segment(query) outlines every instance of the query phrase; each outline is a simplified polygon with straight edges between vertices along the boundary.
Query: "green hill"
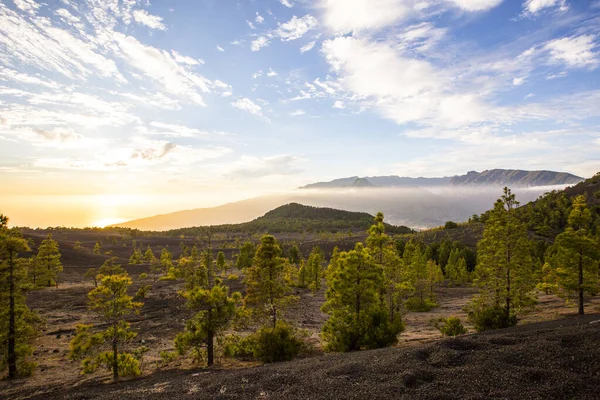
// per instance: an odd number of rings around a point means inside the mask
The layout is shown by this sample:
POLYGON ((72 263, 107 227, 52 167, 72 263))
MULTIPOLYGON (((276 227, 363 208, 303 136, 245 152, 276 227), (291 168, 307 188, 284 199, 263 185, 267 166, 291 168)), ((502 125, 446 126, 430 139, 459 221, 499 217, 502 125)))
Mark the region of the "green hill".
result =
MULTIPOLYGON (((345 232, 349 230, 355 232, 366 231, 373 222, 374 216, 363 212, 352 212, 330 208, 306 206, 296 203, 291 203, 276 208, 250 222, 235 224, 215 225, 210 228, 213 233, 282 233, 345 232)), ((166 231, 170 235, 181 235, 192 236, 207 228, 201 227, 192 227, 166 231)), ((386 224, 386 231, 391 234, 401 234, 415 232, 411 229, 404 226, 395 226, 386 224)))

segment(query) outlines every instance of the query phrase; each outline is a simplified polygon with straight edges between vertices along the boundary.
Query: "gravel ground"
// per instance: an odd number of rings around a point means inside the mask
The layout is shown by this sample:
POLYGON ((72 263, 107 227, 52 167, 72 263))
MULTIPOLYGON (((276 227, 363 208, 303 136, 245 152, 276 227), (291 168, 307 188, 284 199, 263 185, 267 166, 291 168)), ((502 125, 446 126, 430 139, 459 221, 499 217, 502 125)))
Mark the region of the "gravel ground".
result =
POLYGON ((34 391, 30 388, 16 393, 13 388, 11 398, 60 399, 325 399, 524 399, 600 399, 600 323, 589 323, 600 319, 600 314, 585 316, 519 326, 514 328, 442 340, 428 344, 419 344, 346 354, 330 354, 295 361, 234 370, 208 369, 161 371, 145 377, 114 384, 87 382, 77 386, 59 384, 34 391))

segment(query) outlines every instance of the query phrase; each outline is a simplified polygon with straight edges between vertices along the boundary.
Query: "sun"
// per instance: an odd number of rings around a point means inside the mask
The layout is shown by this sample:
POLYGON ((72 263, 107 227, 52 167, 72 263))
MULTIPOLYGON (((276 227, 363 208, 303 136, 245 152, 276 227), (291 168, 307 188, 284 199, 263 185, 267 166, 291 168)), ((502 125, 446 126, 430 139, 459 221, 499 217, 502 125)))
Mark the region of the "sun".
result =
POLYGON ((97 227, 104 228, 104 227, 120 223, 125 221, 124 219, 120 218, 100 218, 93 221, 92 224, 93 227, 97 227))

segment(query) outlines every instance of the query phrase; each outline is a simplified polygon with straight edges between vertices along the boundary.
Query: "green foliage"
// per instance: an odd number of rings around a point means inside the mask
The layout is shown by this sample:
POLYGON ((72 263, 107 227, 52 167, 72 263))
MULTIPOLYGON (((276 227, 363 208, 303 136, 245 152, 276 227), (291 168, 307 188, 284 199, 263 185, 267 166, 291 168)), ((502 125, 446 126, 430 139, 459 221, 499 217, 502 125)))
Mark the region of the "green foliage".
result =
POLYGON ((148 245, 143 257, 143 258, 146 263, 151 264, 154 262, 155 262, 156 258, 150 246, 151 245, 148 245))
POLYGON ((129 264, 134 265, 138 265, 143 263, 144 259, 144 257, 139 249, 136 247, 133 252, 130 258, 129 259, 129 264))
POLYGON ((152 287, 153 286, 149 285, 144 284, 140 286, 134 297, 134 299, 139 300, 145 299, 147 296, 152 287))
POLYGON ((397 335, 402 329, 400 318, 391 319, 381 297, 384 282, 383 277, 383 268, 374 261, 370 253, 362 244, 358 243, 354 250, 339 253, 334 266, 330 265, 327 277, 327 284, 326 301, 321 309, 330 316, 324 325, 322 333, 325 340, 327 349, 335 351, 347 351, 358 350, 362 348, 375 348, 390 345, 397 341, 397 335))
POLYGON ((231 334, 226 336, 225 335, 223 346, 224 355, 230 357, 245 360, 250 360, 254 359, 257 352, 256 347, 256 335, 250 335, 243 337, 237 334, 231 334))
POLYGON ((94 247, 92 252, 96 255, 100 255, 101 251, 101 246, 100 241, 97 241, 94 247))
MULTIPOLYGON (((370 225, 373 217, 366 213, 352 212, 328 208, 314 207, 292 203, 277 208, 254 220, 247 223, 212 226, 213 232, 226 233, 251 233, 256 234, 277 233, 330 232, 365 231, 370 225)), ((168 235, 175 236, 183 235, 188 236, 196 236, 203 231, 204 227, 195 227, 191 228, 185 228, 168 231, 168 235)), ((386 231, 395 234, 402 234, 413 233, 413 229, 403 226, 394 226, 386 224, 386 231)))
MULTIPOLYGON (((313 248, 309 257, 307 261, 304 265, 306 277, 308 278, 308 285, 310 289, 314 292, 320 289, 323 272, 324 255, 318 246, 313 248)), ((306 282, 306 278, 304 278, 305 283, 306 282)))
POLYGON ((263 326, 255 335, 256 345, 254 348, 254 356, 261 361, 267 363, 291 360, 297 356, 303 348, 304 344, 295 329, 291 325, 279 320, 274 328, 263 326))
POLYGON ((407 299, 404 304, 407 310, 414 312, 429 312, 434 308, 438 306, 438 304, 432 300, 428 298, 421 299, 418 297, 412 297, 407 299))
POLYGON ((468 333, 463 325, 459 317, 450 317, 446 319, 441 319, 442 325, 437 327, 440 331, 442 335, 452 337, 468 333))
POLYGON ((118 258, 113 257, 106 260, 98 270, 98 274, 104 277, 104 276, 121 275, 126 274, 126 271, 118 263, 118 258))
POLYGON ((455 222, 451 221, 447 221, 444 226, 444 229, 448 230, 450 229, 454 229, 458 228, 458 224, 455 222))
POLYGON ((74 245, 73 249, 76 250, 80 251, 84 249, 81 242, 80 241, 76 241, 74 245))
POLYGON ((184 293, 189 308, 196 311, 195 315, 187 321, 184 331, 176 336, 175 344, 178 354, 183 355, 191 353, 193 361, 198 362, 204 360, 203 352, 206 346, 208 352, 208 366, 213 364, 213 353, 214 339, 222 334, 228 327, 235 314, 237 301, 242 297, 238 294, 229 297, 227 287, 218 280, 212 288, 195 288, 184 293))
POLYGON ((519 203, 515 199, 509 188, 504 188, 504 194, 495 204, 486 221, 483 237, 477 245, 478 263, 475 272, 474 284, 479 288, 479 293, 472 301, 470 307, 475 310, 490 310, 499 307, 503 308, 505 313, 504 322, 516 321, 515 315, 534 304, 535 300, 533 293, 535 286, 534 265, 530 252, 532 247, 527 235, 526 227, 517 217, 515 210, 519 203))
POLYGON ((221 251, 219 251, 217 255, 216 263, 217 271, 225 273, 228 271, 226 271, 227 265, 224 253, 221 251))
POLYGON ((33 275, 33 282, 34 286, 48 286, 57 285, 56 281, 59 273, 64 269, 60 261, 61 254, 60 254, 58 242, 52 239, 52 234, 49 233, 39 246, 37 255, 34 263, 37 267, 38 276, 33 275))
POLYGON ((451 253, 446 266, 445 271, 445 275, 453 285, 463 285, 469 282, 470 278, 470 275, 468 271, 466 262, 464 257, 461 257, 461 253, 458 249, 454 249, 451 253))
POLYGON ((550 266, 561 295, 567 298, 574 294, 577 298, 579 309, 579 314, 584 314, 584 300, 587 295, 594 295, 600 291, 600 279, 599 274, 600 250, 597 242, 589 233, 591 222, 591 214, 584 196, 579 196, 573 200, 573 206, 568 218, 568 226, 565 231, 556 237, 555 246, 556 252, 555 257, 550 259, 550 266))
POLYGON ((239 276, 235 274, 229 274, 227 277, 228 280, 231 281, 235 281, 239 280, 239 276))
POLYGON ((483 305, 479 305, 479 307, 470 306, 468 313, 469 320, 474 324, 475 328, 478 332, 488 330, 501 329, 517 325, 517 317, 513 314, 507 315, 505 308, 498 305, 487 306, 483 305))
POLYGON ((26 289, 29 285, 27 279, 26 260, 19 258, 19 254, 30 250, 26 240, 21 235, 19 231, 6 228, 8 218, 0 214, 0 371, 8 370, 8 378, 13 378, 30 375, 35 367, 34 363, 30 360, 33 350, 30 344, 36 333, 36 326, 40 321, 36 314, 27 307, 25 300, 26 289))
POLYGON ((136 333, 132 332, 126 318, 132 314, 139 312, 142 303, 134 302, 132 297, 127 294, 127 289, 133 283, 127 274, 101 276, 100 285, 88 293, 89 307, 107 326, 105 330, 93 332, 93 325, 81 325, 77 326, 76 336, 72 339, 71 344, 70 358, 74 360, 82 360, 82 373, 91 373, 102 367, 113 371, 113 380, 117 382, 120 376, 136 376, 140 374, 139 361, 130 353, 119 351, 119 347, 123 344, 129 343, 136 337, 136 333))
POLYGON ((256 246, 251 242, 246 241, 240 248, 237 256, 236 263, 236 269, 243 270, 252 266, 253 261, 256 253, 256 246))
POLYGON ((284 272, 285 259, 281 258, 281 248, 273 236, 269 235, 264 235, 257 249, 252 266, 248 268, 244 282, 246 285, 246 296, 244 299, 244 306, 251 311, 256 322, 260 324, 267 324, 275 328, 278 319, 290 302, 295 300, 295 297, 287 295, 290 289, 286 282, 284 272))
POLYGON ((98 268, 89 268, 84 275, 85 278, 91 278, 94 284, 94 288, 98 286, 98 281, 97 277, 99 273, 98 270, 98 268))

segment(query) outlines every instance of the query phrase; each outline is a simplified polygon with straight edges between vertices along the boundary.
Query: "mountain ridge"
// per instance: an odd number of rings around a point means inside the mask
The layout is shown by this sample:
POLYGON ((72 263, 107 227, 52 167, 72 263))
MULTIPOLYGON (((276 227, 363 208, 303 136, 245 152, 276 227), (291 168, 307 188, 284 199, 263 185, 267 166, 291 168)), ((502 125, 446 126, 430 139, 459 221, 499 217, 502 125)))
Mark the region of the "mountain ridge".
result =
POLYGON ((546 186, 578 183, 585 179, 569 173, 544 170, 532 171, 513 169, 493 169, 479 172, 475 171, 470 171, 463 175, 430 178, 422 177, 402 177, 397 175, 361 177, 356 176, 335 179, 331 181, 317 182, 300 187, 300 189, 338 188, 353 187, 358 180, 364 183, 361 187, 390 187, 423 186, 431 187, 448 185, 455 186, 480 185, 508 185, 514 187, 546 186))

